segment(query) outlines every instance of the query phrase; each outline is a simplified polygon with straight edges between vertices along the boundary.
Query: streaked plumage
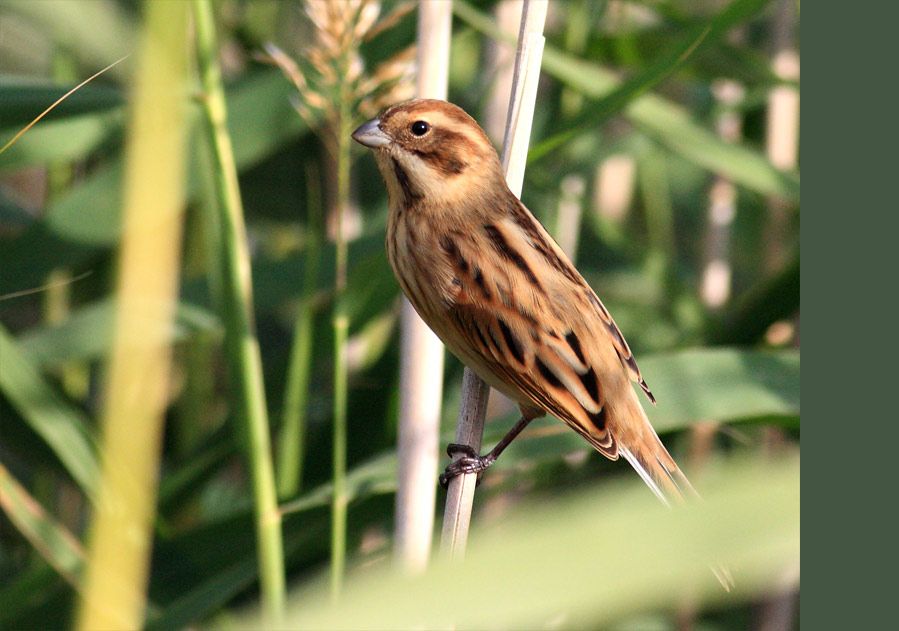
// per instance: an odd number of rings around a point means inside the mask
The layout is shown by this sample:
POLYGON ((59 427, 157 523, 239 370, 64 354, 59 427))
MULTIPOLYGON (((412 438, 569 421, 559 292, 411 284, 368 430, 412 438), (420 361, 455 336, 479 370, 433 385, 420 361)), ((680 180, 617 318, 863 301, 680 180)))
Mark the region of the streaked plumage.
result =
POLYGON ((388 257, 399 282, 415 309, 452 352, 491 385, 518 402, 525 420, 549 413, 562 420, 611 460, 624 456, 656 494, 667 503, 694 491, 651 427, 631 382, 636 382, 654 403, 651 393, 622 334, 606 308, 544 228, 507 187, 496 151, 475 121, 457 106, 437 100, 414 100, 394 106, 353 133, 356 140, 372 148, 388 189, 390 210, 387 238, 388 257))

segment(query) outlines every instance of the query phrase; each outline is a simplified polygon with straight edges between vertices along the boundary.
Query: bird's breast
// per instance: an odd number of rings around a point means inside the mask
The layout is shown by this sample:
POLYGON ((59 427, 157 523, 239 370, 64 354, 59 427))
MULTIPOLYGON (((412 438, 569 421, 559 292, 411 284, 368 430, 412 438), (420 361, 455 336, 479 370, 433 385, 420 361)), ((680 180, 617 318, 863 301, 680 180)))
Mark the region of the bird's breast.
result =
POLYGON ((439 334, 440 323, 446 310, 452 302, 454 289, 452 268, 441 249, 439 233, 427 220, 413 209, 391 209, 387 233, 387 253, 390 264, 406 296, 429 326, 439 334))

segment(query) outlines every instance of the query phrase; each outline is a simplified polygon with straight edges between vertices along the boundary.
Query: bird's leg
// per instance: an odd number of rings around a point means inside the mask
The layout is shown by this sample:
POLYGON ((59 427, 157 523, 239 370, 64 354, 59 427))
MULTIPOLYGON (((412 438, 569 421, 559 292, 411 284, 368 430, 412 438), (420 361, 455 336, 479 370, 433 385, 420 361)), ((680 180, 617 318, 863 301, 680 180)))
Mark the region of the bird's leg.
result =
POLYGON ((447 453, 451 458, 460 453, 465 455, 449 464, 439 478, 440 483, 443 488, 447 488, 450 479, 462 474, 480 473, 493 465, 500 455, 505 449, 535 417, 528 415, 523 415, 517 422, 496 445, 493 449, 483 456, 479 456, 469 445, 450 443, 447 447, 447 453))

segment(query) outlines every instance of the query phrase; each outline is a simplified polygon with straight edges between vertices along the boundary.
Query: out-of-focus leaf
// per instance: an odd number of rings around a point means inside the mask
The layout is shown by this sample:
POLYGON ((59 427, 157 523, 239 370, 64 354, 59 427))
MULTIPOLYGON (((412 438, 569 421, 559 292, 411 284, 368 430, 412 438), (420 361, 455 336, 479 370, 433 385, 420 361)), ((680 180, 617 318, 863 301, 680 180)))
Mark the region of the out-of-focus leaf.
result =
MULTIPOLYGON (((37 164, 46 164, 51 162, 81 159, 105 141, 122 129, 123 111, 116 110, 108 113, 79 115, 60 120, 43 120, 33 127, 0 156, 0 171, 18 169, 37 164)), ((7 128, 0 131, 0 143, 18 133, 19 129, 7 128)))
POLYGON ((711 337, 714 342, 732 344, 751 344, 760 339, 771 324, 778 320, 790 317, 800 309, 800 260, 798 251, 792 260, 779 272, 771 278, 766 278, 736 299, 733 308, 713 330, 711 337))
POLYGON ((48 563, 68 582, 76 588, 80 585, 80 570, 84 562, 84 552, 79 541, 67 530, 48 515, 37 501, 18 482, 0 462, 0 506, 14 525, 48 563))
MULTIPOLYGON (((120 229, 121 161, 117 160, 98 169, 89 177, 49 204, 43 220, 36 222, 22 235, 0 249, 0 268, 5 271, 0 277, 0 293, 8 293, 39 285, 51 270, 61 266, 75 267, 117 241, 120 229)), ((288 103, 293 88, 279 71, 267 69, 256 73, 232 86, 228 91, 229 125, 238 169, 248 168, 299 135, 307 127, 288 103)), ((191 160, 194 167, 188 184, 191 195, 198 191, 201 174, 196 171, 197 160, 191 160)))
POLYGON ((398 292, 398 285, 387 262, 386 251, 383 247, 379 247, 373 253, 354 264, 351 270, 345 297, 346 309, 351 321, 351 332, 355 331, 377 314, 383 312, 393 304, 398 292))
MULTIPOLYGON (((18 340, 19 347, 38 365, 46 366, 74 359, 78 360, 95 359, 106 353, 112 340, 115 305, 110 298, 79 309, 59 324, 42 326, 21 335, 18 340)), ((221 330, 220 322, 216 316, 200 307, 180 302, 173 321, 172 339, 179 340, 199 331, 216 332, 221 330)))
POLYGON ((657 406, 646 405, 651 422, 660 432, 681 428, 696 421, 711 420, 729 422, 763 417, 794 416, 799 414, 800 402, 800 352, 790 350, 771 352, 726 348, 722 349, 698 349, 651 356, 639 360, 640 367, 658 402, 657 406))
POLYGON ((369 570, 347 580, 339 605, 329 603, 325 584, 293 594, 297 605, 287 616, 286 627, 330 629, 359 628, 479 628, 485 626, 504 628, 560 626, 575 628, 600 628, 635 612, 677 606, 688 593, 693 603, 745 602, 762 593, 787 572, 798 582, 800 541, 799 460, 775 463, 731 465, 717 473, 707 488, 705 502, 669 511, 660 505, 635 480, 618 489, 589 490, 567 499, 522 506, 493 526, 473 531, 464 565, 439 559, 426 574, 411 580, 386 568, 369 570), (709 564, 726 563, 734 574, 736 590, 727 595, 712 575, 709 564))
MULTIPOLYGON (((641 370, 659 403, 654 407, 645 400, 643 404, 654 427, 661 433, 681 430, 702 421, 773 423, 798 428, 800 409, 800 356, 798 351, 786 350, 768 352, 733 348, 687 350, 638 358, 641 370)), ((524 460, 556 458, 574 449, 591 449, 585 441, 558 420, 536 420, 497 462, 496 468, 512 468, 524 460)), ((509 428, 513 419, 487 424, 484 445, 494 445, 509 428)), ((450 434, 444 436, 445 442, 452 441, 450 434)))
POLYGON ((145 627, 149 631, 182 628, 225 604, 242 590, 250 586, 258 576, 257 560, 251 556, 242 559, 228 568, 211 574, 210 577, 175 601, 152 615, 148 616, 145 627))
POLYGON ((3 194, 2 190, 0 190, 0 225, 7 229, 17 229, 26 227, 30 225, 34 222, 34 217, 23 208, 3 194))
MULTIPOLYGON (((799 175, 779 171, 758 151, 737 143, 727 143, 712 131, 694 122, 687 111, 666 99, 652 94, 643 94, 632 100, 623 113, 629 120, 654 139, 688 160, 704 168, 727 176, 739 184, 765 194, 777 195, 792 200, 799 200, 799 175)), ((576 58, 548 45, 544 50, 543 70, 568 86, 593 99, 603 98, 619 88, 621 81, 611 72, 596 64, 576 58)), ((491 37, 514 40, 514 35, 498 33, 491 20, 462 0, 454 2, 454 12, 473 28, 491 37)))
MULTIPOLYGON (((258 576, 258 563, 254 553, 250 515, 240 519, 227 521, 232 527, 225 525, 231 535, 236 527, 245 526, 238 531, 246 538, 236 545, 230 540, 226 543, 229 555, 216 557, 216 561, 225 560, 226 564, 212 572, 206 571, 207 566, 198 555, 196 567, 202 577, 191 587, 183 591, 172 601, 148 614, 146 625, 149 630, 181 628, 206 616, 219 609, 254 582, 258 576)), ((320 510, 318 514, 305 514, 299 517, 284 519, 284 545, 286 556, 295 563, 315 556, 317 552, 326 553, 328 518, 320 510)), ((223 542, 219 527, 215 525, 210 528, 202 528, 179 541, 162 543, 163 554, 169 556, 170 550, 179 550, 188 545, 192 550, 202 549, 214 554, 223 542)))
POLYGON ((13 578, 0 589, 0 628, 7 629, 23 628, 26 624, 26 620, 33 622, 34 617, 28 618, 29 610, 58 607, 61 594, 67 585, 53 568, 45 564, 35 564, 13 578))
POLYGON ((777 169, 759 152, 741 144, 724 142, 715 133, 694 123, 686 111, 665 102, 661 97, 646 95, 628 107, 627 112, 632 121, 650 136, 684 158, 708 170, 731 178, 734 182, 763 194, 775 195, 797 202, 800 197, 800 184, 798 174, 784 172, 777 169))
POLYGON ((359 332, 351 336, 349 344, 351 370, 365 370, 373 366, 383 355, 394 338, 393 334, 397 324, 399 313, 399 309, 393 309, 373 317, 366 322, 359 332))
POLYGON ((294 109, 289 100, 295 95, 295 89, 279 70, 265 69, 254 73, 227 88, 226 96, 228 104, 228 129, 234 148, 235 161, 241 170, 251 167, 307 130, 307 125, 294 109))
MULTIPOLYGON (((83 568, 86 560, 83 547, 75 536, 50 516, 36 500, 18 482, 0 462, 0 507, 20 532, 52 568, 77 591, 81 592, 83 568)), ((16 596, 28 595, 32 601, 36 600, 32 594, 23 594, 17 590, 17 584, 0 591, 0 620, 17 615, 20 609, 33 605, 27 597, 13 600, 16 596)), ((23 577, 28 581, 28 592, 38 588, 53 590, 54 582, 51 575, 39 570, 23 577)), ((151 612, 157 609, 152 602, 148 606, 151 612)))
MULTIPOLYGON (((121 4, 110 0, 95 0, 91 2, 72 2, 68 0, 5 0, 3 10, 14 11, 32 22, 43 32, 48 33, 49 40, 66 49, 77 58, 99 69, 132 52, 132 48, 137 40, 134 24, 123 10, 121 4)), ((127 76, 127 67, 117 67, 110 71, 114 77, 127 76)))
MULTIPOLYGON (((396 455, 392 451, 376 457, 350 470, 347 475, 346 486, 346 494, 349 501, 354 501, 374 495, 394 492, 396 488, 396 455)), ((334 492, 331 482, 321 485, 305 493, 299 498, 283 505, 281 509, 283 514, 301 512, 328 505, 334 492)))
POLYGON ((15 341, 5 328, 0 325, 0 390, 16 409, 32 430, 46 442, 75 481, 88 497, 93 498, 99 472, 99 467, 95 451, 95 442, 88 430, 88 421, 81 411, 73 407, 45 381, 31 361, 18 347, 15 341))
POLYGON ((227 457, 236 452, 236 447, 232 441, 217 440, 211 437, 193 453, 184 459, 182 466, 174 467, 172 471, 161 480, 158 495, 158 502, 160 506, 160 513, 164 512, 167 504, 176 501, 182 495, 197 487, 199 481, 207 476, 225 461, 227 457))
MULTIPOLYGON (((285 257, 274 259, 261 255, 253 261, 254 302, 257 312, 269 311, 282 304, 286 296, 299 295, 302 284, 302 274, 304 262, 302 252, 297 252, 285 257)), ((384 262, 377 259, 384 254, 383 231, 376 234, 367 234, 351 242, 349 246, 350 272, 350 283, 364 284, 365 268, 360 266, 366 261, 375 261, 379 266, 384 262)), ((359 309, 353 312, 353 325, 361 325, 368 317, 383 310, 389 302, 394 299, 398 290, 389 268, 379 267, 376 283, 385 292, 393 282, 394 290, 387 295, 368 295, 367 299, 354 305, 359 309)), ((330 294, 333 289, 334 262, 335 251, 333 243, 322 244, 318 285, 321 290, 330 294)), ((207 298, 207 279, 199 279, 185 282, 183 294, 186 301, 201 303, 207 298)))
POLYGON ((769 0, 737 0, 712 19, 689 28, 678 41, 666 47, 665 54, 657 56, 650 65, 587 108, 574 120, 567 123, 567 130, 543 141, 529 151, 528 161, 535 161, 573 138, 594 128, 617 113, 635 98, 655 86, 678 69, 689 58, 702 48, 718 41, 729 29, 754 15, 769 0))
MULTIPOLYGON (((53 103, 71 89, 70 85, 63 86, 29 78, 0 76, 0 125, 5 128, 16 126, 21 127, 29 123, 43 112, 53 103)), ((120 91, 112 87, 94 84, 88 84, 73 93, 60 103, 42 119, 42 123, 57 122, 61 119, 105 112, 110 109, 120 107, 125 103, 120 91)), ((5 143, 7 130, 0 132, 0 141, 5 143)), ((17 127, 12 133, 18 132, 17 127)))

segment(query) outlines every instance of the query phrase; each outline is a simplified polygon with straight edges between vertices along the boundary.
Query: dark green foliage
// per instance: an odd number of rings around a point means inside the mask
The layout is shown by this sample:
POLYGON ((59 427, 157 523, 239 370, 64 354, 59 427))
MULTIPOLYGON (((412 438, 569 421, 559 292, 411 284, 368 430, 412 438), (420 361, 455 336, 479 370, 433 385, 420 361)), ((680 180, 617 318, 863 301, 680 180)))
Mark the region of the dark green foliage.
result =
MULTIPOLYGON (((616 27, 603 2, 556 3, 548 39, 523 199, 554 233, 562 179, 573 174, 585 182, 576 263, 607 304, 633 348, 660 405, 647 411, 678 459, 686 462, 694 424, 710 420, 727 425, 713 440, 710 466, 733 455, 759 459, 774 427, 784 452, 799 453, 799 173, 777 170, 764 155, 766 96, 779 81, 770 68, 771 8, 764 0, 740 0, 713 14, 686 3, 622 3, 644 17, 616 27), (719 175, 737 185, 737 214, 730 231, 733 297, 716 310, 700 299, 710 186, 719 175), (637 172, 630 212, 618 222, 600 215, 593 206, 596 168, 612 154, 631 156, 637 172), (718 137, 712 84, 723 77, 743 84, 743 139, 733 144, 718 137), (795 335, 773 345, 766 335, 777 322, 797 327, 795 335), (785 216, 774 244, 770 237, 772 204, 785 216), (585 20, 582 34, 570 33, 569 14, 585 20), (787 263, 767 264, 776 245, 787 263)), ((38 539, 24 537, 18 520, 35 515, 4 500, 0 526, 0 628, 66 626, 77 593, 54 564, 69 553, 51 544, 70 534, 83 545, 97 469, 96 426, 103 361, 111 339, 116 255, 120 234, 123 145, 132 62, 128 61, 74 95, 0 157, 0 473, 42 508, 38 539), (47 172, 67 170, 63 183, 42 189, 47 172), (57 321, 45 315, 54 299, 68 304, 57 321), (53 285, 63 269, 72 283, 53 285)), ((323 145, 289 103, 295 90, 279 71, 253 57, 271 39, 287 49, 302 32, 299 6, 292 2, 227 0, 218 4, 220 37, 238 61, 228 76, 229 121, 253 254, 254 304, 271 420, 280 419, 295 316, 302 297, 311 295, 315 311, 302 489, 284 503, 284 542, 289 587, 316 586, 327 567, 331 468, 333 243, 323 237, 315 286, 304 287, 305 248, 311 233, 307 165, 323 163, 323 145)), ((211 273, 214 232, 202 223, 211 195, 206 147, 195 132, 188 176, 190 198, 181 297, 172 332, 175 368, 162 462, 146 625, 153 630, 184 627, 256 603, 258 587, 250 489, 229 397, 217 293, 211 273)), ((350 244, 346 304, 354 353, 350 376, 348 466, 350 575, 366 576, 365 564, 389 562, 395 470, 399 290, 383 253, 386 195, 371 158, 359 151, 353 166, 353 196, 362 216, 362 234, 350 244)), ((85 10, 45 11, 41 3, 9 2, 0 7, 5 32, 36 34, 39 52, 7 51, 11 37, 0 37, 0 146, 70 87, 50 74, 47 51, 69 60, 83 78, 122 55, 141 18, 131 2, 72 2, 85 10), (92 19, 114 32, 90 39, 92 19)), ((507 451, 480 489, 476 509, 512 503, 525 491, 549 502, 573 489, 593 493, 630 472, 595 455, 584 461, 564 458, 588 446, 552 419, 539 422, 507 451)), ((487 36, 497 36, 489 2, 456 2, 451 97, 482 121, 490 78, 483 69, 487 36)), ((415 13, 361 47, 368 62, 379 62, 415 42, 415 13)), ((745 628, 753 586, 702 618, 704 629, 745 628)), ((449 357, 444 402, 444 436, 450 439, 459 393, 459 362, 449 357)), ((756 496, 740 473, 733 478, 745 496, 788 515, 791 498, 756 496)), ((614 610, 621 621, 669 606, 672 598, 614 610)), ((573 606, 563 625, 607 619, 589 607, 573 606)), ((491 445, 513 419, 511 413, 488 425, 485 444, 491 445)), ((798 489, 798 467, 780 466, 781 481, 798 489)), ((758 541, 764 524, 746 521, 758 541)), ((305 620, 334 622, 320 611, 305 620)), ((330 191, 326 171, 318 185, 330 191)))

